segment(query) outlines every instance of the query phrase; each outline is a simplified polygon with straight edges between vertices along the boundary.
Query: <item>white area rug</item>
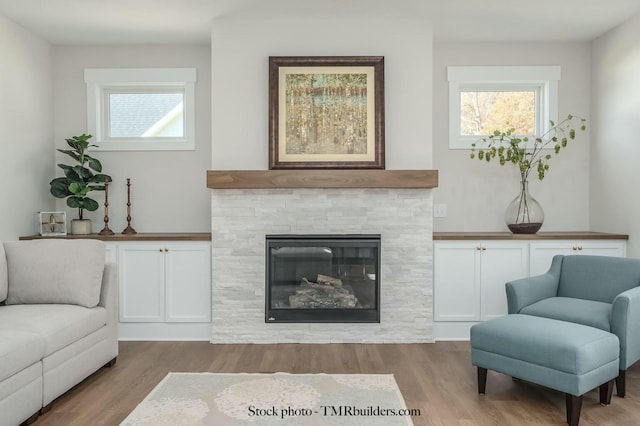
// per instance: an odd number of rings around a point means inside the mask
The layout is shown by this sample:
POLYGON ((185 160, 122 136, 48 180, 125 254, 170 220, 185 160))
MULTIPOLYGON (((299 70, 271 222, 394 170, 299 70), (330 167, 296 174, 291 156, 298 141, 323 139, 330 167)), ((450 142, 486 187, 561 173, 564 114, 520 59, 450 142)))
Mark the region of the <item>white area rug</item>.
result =
POLYGON ((120 425, 127 425, 217 425, 302 425, 306 426, 335 425, 401 425, 405 426, 413 423, 393 375, 365 374, 291 374, 285 373, 263 374, 169 373, 120 425))

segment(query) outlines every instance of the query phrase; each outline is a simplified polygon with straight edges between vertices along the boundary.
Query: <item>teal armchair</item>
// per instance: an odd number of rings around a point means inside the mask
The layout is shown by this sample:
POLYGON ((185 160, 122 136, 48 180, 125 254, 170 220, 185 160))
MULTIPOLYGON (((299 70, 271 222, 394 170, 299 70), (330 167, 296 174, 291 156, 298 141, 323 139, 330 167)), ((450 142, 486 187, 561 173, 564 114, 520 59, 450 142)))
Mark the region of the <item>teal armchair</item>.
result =
POLYGON ((559 255, 553 258, 549 271, 545 274, 513 281, 506 283, 507 302, 509 314, 522 314, 548 318, 581 324, 601 329, 615 334, 620 342, 620 360, 619 375, 616 381, 617 394, 623 397, 625 393, 625 373, 628 368, 640 359, 640 259, 582 255, 563 256, 559 255))

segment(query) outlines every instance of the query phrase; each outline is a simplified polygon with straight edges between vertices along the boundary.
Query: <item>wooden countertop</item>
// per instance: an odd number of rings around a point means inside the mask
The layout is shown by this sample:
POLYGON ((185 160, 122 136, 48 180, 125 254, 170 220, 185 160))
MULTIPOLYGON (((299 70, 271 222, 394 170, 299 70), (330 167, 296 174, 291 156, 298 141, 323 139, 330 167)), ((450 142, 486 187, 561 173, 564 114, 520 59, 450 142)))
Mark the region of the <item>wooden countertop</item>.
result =
POLYGON ((117 234, 107 236, 103 236, 98 234, 80 235, 73 235, 69 234, 65 236, 43 236, 37 235, 25 236, 21 236, 19 240, 30 240, 50 238, 63 239, 96 239, 104 241, 116 242, 133 241, 211 241, 211 233, 141 233, 129 235, 117 234))
POLYGON ((622 234, 606 233, 586 231, 563 231, 559 232, 539 232, 536 234, 513 234, 509 232, 433 232, 433 240, 527 240, 612 240, 610 239, 621 240, 628 240, 630 236, 622 234))

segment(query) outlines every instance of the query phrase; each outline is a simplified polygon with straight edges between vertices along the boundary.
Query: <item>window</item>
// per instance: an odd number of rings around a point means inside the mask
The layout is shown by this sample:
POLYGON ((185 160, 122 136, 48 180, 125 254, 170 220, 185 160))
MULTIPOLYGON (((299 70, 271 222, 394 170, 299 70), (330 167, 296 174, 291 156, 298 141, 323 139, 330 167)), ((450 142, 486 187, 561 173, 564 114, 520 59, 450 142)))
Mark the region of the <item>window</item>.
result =
POLYGON ((149 150, 195 150, 194 87, 197 71, 193 68, 150 68, 148 69, 85 69, 85 82, 87 86, 88 131, 95 137, 94 142, 102 151, 149 150))
POLYGON ((491 134, 496 130, 504 130, 508 127, 516 129, 516 133, 523 136, 540 136, 549 129, 549 121, 557 119, 557 88, 560 77, 560 66, 472 66, 466 67, 452 66, 448 68, 449 92, 449 149, 470 149, 472 143, 491 134))

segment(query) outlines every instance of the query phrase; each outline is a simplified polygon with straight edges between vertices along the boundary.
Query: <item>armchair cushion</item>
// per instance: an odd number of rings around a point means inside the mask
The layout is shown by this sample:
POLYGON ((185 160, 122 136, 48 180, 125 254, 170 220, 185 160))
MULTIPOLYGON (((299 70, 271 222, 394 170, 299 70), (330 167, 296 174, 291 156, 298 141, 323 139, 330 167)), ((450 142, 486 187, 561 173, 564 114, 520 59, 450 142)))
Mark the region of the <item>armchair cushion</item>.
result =
POLYGON ((44 239, 44 240, 4 242, 8 271, 8 289, 7 304, 48 303, 74 304, 87 307, 95 307, 99 302, 105 259, 105 244, 100 240, 68 240, 44 239))
POLYGON ((580 324, 587 326, 598 328, 605 331, 610 332, 610 328, 611 304, 581 299, 562 297, 551 297, 534 303, 521 309, 520 312, 522 314, 553 319, 580 324))

